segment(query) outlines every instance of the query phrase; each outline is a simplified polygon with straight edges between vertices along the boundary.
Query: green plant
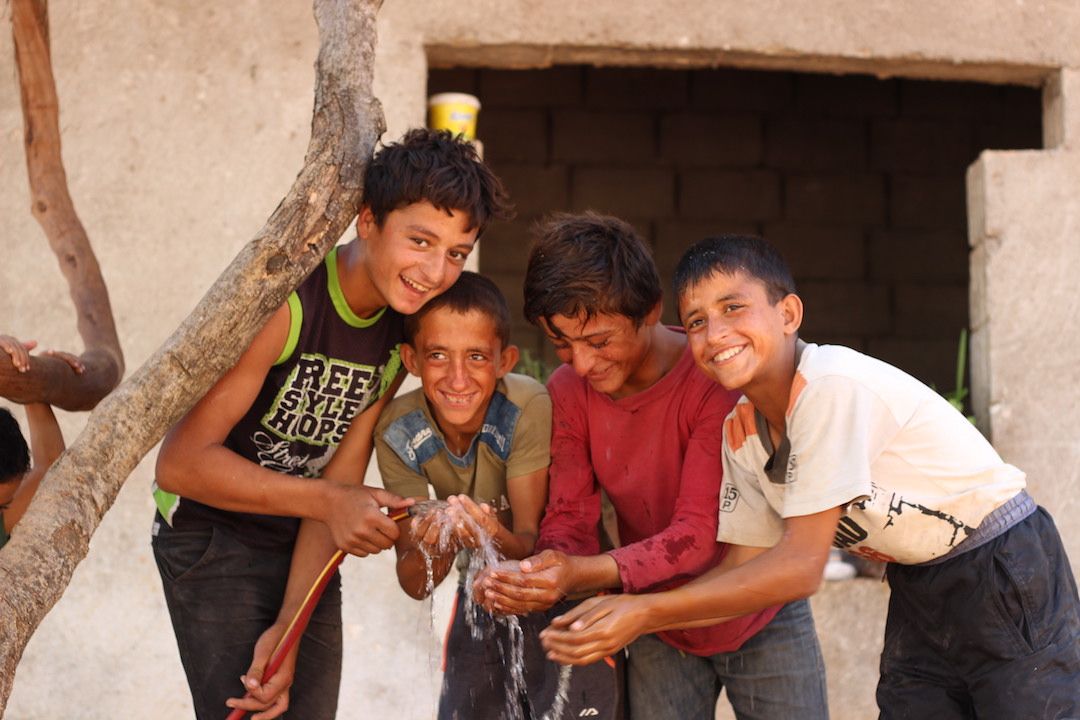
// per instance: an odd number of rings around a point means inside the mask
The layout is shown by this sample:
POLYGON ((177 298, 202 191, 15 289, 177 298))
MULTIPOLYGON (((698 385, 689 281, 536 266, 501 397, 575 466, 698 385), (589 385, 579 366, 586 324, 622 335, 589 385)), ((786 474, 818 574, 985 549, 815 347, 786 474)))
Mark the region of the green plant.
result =
POLYGON ((544 384, 552 372, 555 369, 537 355, 527 348, 523 348, 520 352, 520 357, 518 362, 514 367, 513 372, 527 375, 544 384))
MULTIPOLYGON (((940 394, 953 406, 963 414, 965 409, 965 401, 970 392, 965 385, 965 377, 967 362, 968 333, 965 327, 960 333, 957 356, 955 389, 950 392, 940 394)), ((970 422, 975 423, 975 417, 971 415, 965 415, 970 422)))

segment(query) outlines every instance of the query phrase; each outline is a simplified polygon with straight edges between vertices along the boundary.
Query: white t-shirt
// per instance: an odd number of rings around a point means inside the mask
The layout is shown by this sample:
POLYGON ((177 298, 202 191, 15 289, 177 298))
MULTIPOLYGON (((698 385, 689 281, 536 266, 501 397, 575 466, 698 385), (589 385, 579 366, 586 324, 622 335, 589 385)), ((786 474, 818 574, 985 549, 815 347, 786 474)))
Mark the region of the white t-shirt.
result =
POLYGON ((845 347, 805 344, 800 357, 786 413, 786 434, 774 456, 765 420, 744 397, 725 421, 718 541, 769 548, 781 538, 784 518, 808 515, 839 506, 845 507, 833 544, 863 557, 906 564, 925 562, 947 554, 971 533, 987 515, 1025 488, 1025 474, 1003 461, 977 429, 936 392, 894 367, 845 347))

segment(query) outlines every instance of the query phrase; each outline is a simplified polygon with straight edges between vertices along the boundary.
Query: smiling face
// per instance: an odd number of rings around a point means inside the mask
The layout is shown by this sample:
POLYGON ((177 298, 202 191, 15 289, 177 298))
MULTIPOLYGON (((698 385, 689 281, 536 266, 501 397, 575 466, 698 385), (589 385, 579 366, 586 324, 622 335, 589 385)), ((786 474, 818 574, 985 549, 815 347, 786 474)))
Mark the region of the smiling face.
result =
POLYGON ((467 213, 455 210, 448 214, 423 200, 388 213, 381 227, 377 225, 370 209, 363 207, 357 221, 357 232, 364 245, 364 259, 370 282, 383 302, 403 314, 412 314, 426 302, 447 289, 457 280, 477 239, 477 228, 468 229, 470 219, 467 213))
POLYGON ((559 360, 571 366, 577 375, 586 380, 593 389, 617 399, 636 393, 653 382, 654 378, 638 382, 651 348, 651 329, 658 321, 661 308, 659 302, 638 327, 632 319, 625 315, 600 313, 587 318, 584 310, 575 316, 558 315, 548 319, 540 319, 540 325, 554 347, 559 360))
POLYGON ((518 349, 512 345, 503 347, 497 333, 495 322, 486 314, 475 309, 461 314, 447 307, 438 307, 423 316, 412 345, 402 345, 402 360, 409 371, 420 378, 425 396, 440 428, 449 441, 461 440, 465 446, 480 428, 498 380, 513 368, 518 358, 518 349))
POLYGON ((790 294, 775 303, 769 301, 764 283, 742 272, 730 274, 715 272, 683 290, 679 300, 679 310, 696 364, 707 375, 727 389, 742 391, 753 399, 753 390, 762 387, 781 387, 789 367, 793 373, 794 343, 802 317, 802 304, 797 295, 790 294))

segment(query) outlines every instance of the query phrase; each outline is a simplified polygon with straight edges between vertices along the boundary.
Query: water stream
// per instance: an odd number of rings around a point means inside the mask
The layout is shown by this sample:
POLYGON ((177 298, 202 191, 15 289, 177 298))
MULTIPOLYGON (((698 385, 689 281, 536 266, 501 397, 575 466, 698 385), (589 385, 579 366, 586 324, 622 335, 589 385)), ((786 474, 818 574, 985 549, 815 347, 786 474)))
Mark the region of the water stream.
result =
MULTIPOLYGON (((476 575, 487 567, 495 565, 505 560, 490 536, 481 525, 466 513, 460 513, 458 517, 479 541, 479 547, 469 551, 469 560, 465 576, 465 620, 473 640, 482 641, 486 639, 480 613, 491 618, 495 623, 506 627, 510 647, 499 646, 509 671, 506 690, 506 705, 501 720, 559 720, 566 705, 571 671, 570 665, 560 667, 556 694, 551 708, 539 718, 531 713, 527 718, 520 698, 528 696, 525 680, 524 647, 525 640, 519 618, 514 615, 489 615, 482 605, 475 602, 471 590, 476 575)), ((435 549, 438 554, 446 554, 453 548, 454 524, 448 520, 439 524, 439 533, 435 549)), ((414 518, 423 518, 432 513, 444 513, 450 505, 442 500, 428 500, 416 504, 411 512, 414 518)), ((427 596, 431 597, 435 587, 432 555, 423 543, 417 542, 425 562, 427 596)), ((431 624, 434 631, 434 607, 432 603, 431 624)))

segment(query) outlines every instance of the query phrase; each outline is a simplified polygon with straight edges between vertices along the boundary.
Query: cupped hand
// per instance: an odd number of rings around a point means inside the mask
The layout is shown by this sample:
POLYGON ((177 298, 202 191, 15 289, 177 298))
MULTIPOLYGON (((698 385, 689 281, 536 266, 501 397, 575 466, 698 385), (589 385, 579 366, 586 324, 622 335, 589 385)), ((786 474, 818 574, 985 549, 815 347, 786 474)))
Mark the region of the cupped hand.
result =
POLYGON ((461 546, 472 549, 476 549, 497 536, 500 525, 493 508, 486 503, 478 504, 467 495, 462 494, 449 497, 447 514, 452 524, 453 532, 461 546))
POLYGON ((413 518, 410 525, 410 532, 413 539, 417 544, 423 546, 429 554, 438 553, 455 553, 460 549, 455 535, 451 530, 453 521, 444 505, 430 509, 423 514, 413 518))
POLYGON ((647 616, 647 596, 627 595, 610 595, 587 599, 566 613, 555 618, 549 626, 540 633, 541 641, 549 659, 564 665, 587 665, 611 655, 632 642, 646 632, 647 616))
POLYGON ((573 563, 571 558, 564 553, 553 550, 545 550, 538 554, 520 561, 517 571, 510 568, 497 568, 482 578, 484 603, 491 611, 503 614, 525 614, 549 609, 569 593, 573 576, 573 563))

